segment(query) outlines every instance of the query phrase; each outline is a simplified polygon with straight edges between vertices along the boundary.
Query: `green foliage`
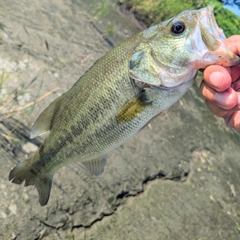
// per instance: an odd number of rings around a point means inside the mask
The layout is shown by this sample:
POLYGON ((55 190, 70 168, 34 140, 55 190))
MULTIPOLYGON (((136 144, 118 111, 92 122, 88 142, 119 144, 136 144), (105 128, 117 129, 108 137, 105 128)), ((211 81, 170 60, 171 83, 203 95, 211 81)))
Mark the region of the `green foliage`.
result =
POLYGON ((110 13, 111 9, 110 5, 113 3, 109 0, 101 1, 103 0, 92 0, 94 1, 90 1, 90 5, 91 7, 89 9, 90 13, 93 14, 93 15, 95 19, 96 20, 106 16, 110 13))
POLYGON ((123 0, 120 2, 126 2, 132 5, 133 10, 135 11, 138 18, 146 23, 149 26, 161 22, 170 18, 185 10, 190 10, 205 7, 208 5, 213 5, 215 9, 214 11, 215 15, 217 21, 219 26, 223 29, 226 36, 230 36, 236 34, 240 34, 240 18, 227 9, 225 9, 222 3, 216 0, 181 0, 181 4, 179 4, 179 0, 165 0, 167 1, 159 0, 123 0))
POLYGON ((214 6, 214 10, 215 16, 219 26, 220 27, 224 30, 225 35, 228 37, 232 35, 239 34, 240 34, 240 27, 239 29, 240 23, 240 17, 237 16, 233 13, 227 9, 225 9, 221 3, 217 1, 206 1, 210 4, 214 6))

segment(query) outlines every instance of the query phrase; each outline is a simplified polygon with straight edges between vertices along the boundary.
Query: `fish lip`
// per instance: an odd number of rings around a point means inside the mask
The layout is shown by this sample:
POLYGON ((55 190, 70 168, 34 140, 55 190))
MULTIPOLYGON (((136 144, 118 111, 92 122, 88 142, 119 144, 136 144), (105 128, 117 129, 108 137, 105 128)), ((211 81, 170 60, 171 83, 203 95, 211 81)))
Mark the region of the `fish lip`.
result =
POLYGON ((194 77, 187 81, 175 86, 167 87, 163 85, 161 85, 157 87, 154 88, 156 88, 163 91, 176 91, 178 89, 186 88, 190 88, 193 84, 197 75, 197 73, 194 77))
POLYGON ((212 34, 214 34, 212 35, 218 39, 215 39, 221 42, 226 39, 226 37, 223 31, 218 25, 214 16, 214 7, 211 5, 210 5, 205 8, 199 10, 200 14, 199 19, 200 23, 203 25, 206 30, 212 34))
POLYGON ((195 40, 190 37, 189 40, 189 44, 186 48, 195 55, 197 59, 194 63, 196 68, 199 69, 203 68, 203 69, 212 64, 221 65, 226 67, 235 65, 239 64, 240 59, 229 49, 227 47, 224 43, 224 41, 226 38, 222 29, 218 25, 215 19, 214 14, 214 7, 210 5, 204 8, 197 10, 197 16, 198 22, 195 29, 197 35, 199 40, 197 44, 194 43, 195 40))

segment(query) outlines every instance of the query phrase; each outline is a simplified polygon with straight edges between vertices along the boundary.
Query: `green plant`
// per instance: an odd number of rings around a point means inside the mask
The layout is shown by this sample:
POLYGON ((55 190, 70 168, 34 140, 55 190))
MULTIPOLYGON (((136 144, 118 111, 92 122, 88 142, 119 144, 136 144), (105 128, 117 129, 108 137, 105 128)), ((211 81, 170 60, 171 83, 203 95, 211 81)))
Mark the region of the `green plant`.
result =
POLYGON ((180 12, 186 10, 198 9, 199 8, 206 7, 207 5, 211 5, 215 7, 214 13, 217 21, 219 25, 224 31, 226 36, 228 37, 235 34, 240 34, 240 18, 230 11, 224 8, 223 4, 216 0, 198 0, 200 1, 192 0, 182 0, 180 5, 178 0, 158 1, 160 0, 121 0, 121 3, 126 3, 130 5, 138 18, 149 26, 163 21, 178 14, 180 12))

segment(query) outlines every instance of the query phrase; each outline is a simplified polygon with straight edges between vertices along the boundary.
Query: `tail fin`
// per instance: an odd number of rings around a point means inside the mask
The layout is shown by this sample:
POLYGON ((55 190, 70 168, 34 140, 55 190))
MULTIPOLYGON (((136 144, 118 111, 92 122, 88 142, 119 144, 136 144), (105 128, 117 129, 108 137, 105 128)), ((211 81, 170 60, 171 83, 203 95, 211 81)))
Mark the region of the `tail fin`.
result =
POLYGON ((9 175, 9 180, 16 184, 20 184, 24 182, 25 180, 25 186, 34 185, 35 185, 36 188, 38 192, 40 205, 42 206, 46 205, 49 199, 52 183, 52 175, 50 176, 38 176, 37 172, 33 169, 29 163, 30 161, 31 163, 31 159, 28 159, 21 163, 13 169, 11 171, 9 175))

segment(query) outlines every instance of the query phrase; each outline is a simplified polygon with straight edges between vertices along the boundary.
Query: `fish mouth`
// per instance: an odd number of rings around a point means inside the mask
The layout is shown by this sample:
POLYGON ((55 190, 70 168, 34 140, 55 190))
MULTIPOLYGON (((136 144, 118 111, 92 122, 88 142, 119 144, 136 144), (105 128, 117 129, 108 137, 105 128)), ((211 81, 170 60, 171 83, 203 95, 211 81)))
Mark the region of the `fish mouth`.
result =
POLYGON ((168 86, 161 85, 157 87, 153 87, 159 90, 156 91, 165 91, 172 92, 170 91, 175 92, 176 90, 179 91, 185 91, 190 88, 193 84, 195 80, 197 73, 195 76, 188 81, 187 81, 175 86, 171 86, 167 87, 168 86))
POLYGON ((207 7, 200 12, 199 20, 199 24, 201 29, 201 33, 202 39, 208 49, 208 50, 213 51, 217 50, 217 48, 219 48, 223 40, 224 41, 226 39, 225 35, 222 29, 218 26, 214 16, 214 9, 211 5, 207 7))
POLYGON ((214 14, 214 10, 213 6, 209 6, 207 7, 199 10, 199 18, 198 25, 200 28, 201 34, 201 38, 204 44, 207 49, 207 51, 202 57, 203 66, 202 67, 198 66, 201 68, 204 68, 211 64, 215 64, 225 66, 231 66, 238 65, 240 62, 240 58, 236 55, 229 49, 227 47, 224 43, 225 38, 226 39, 225 35, 223 31, 218 25, 215 19, 214 14))
POLYGON ((224 66, 226 67, 240 64, 240 58, 231 51, 224 43, 224 41, 226 38, 222 29, 218 25, 215 19, 214 14, 214 10, 213 6, 208 6, 208 7, 197 10, 193 13, 194 17, 197 19, 197 23, 195 27, 194 32, 189 35, 187 41, 186 48, 194 57, 197 61, 193 61, 194 67, 197 69, 204 69, 208 66, 214 64, 224 66))

